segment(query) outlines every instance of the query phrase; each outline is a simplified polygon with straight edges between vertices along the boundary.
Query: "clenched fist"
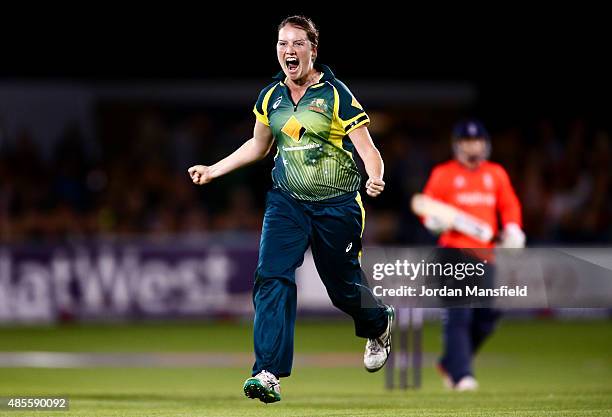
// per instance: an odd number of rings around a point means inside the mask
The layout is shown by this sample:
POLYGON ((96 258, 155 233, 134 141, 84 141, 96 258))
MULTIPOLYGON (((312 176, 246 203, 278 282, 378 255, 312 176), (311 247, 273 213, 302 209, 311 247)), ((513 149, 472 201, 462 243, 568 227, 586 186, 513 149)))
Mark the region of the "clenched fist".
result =
POLYGON ((366 183, 366 192, 369 196, 373 197, 377 197, 383 191, 385 186, 385 182, 381 179, 377 179, 369 178, 366 183))
POLYGON ((196 165, 189 168, 188 172, 194 184, 198 185, 202 185, 211 182, 213 178, 212 175, 211 170, 209 166, 200 165, 196 165))

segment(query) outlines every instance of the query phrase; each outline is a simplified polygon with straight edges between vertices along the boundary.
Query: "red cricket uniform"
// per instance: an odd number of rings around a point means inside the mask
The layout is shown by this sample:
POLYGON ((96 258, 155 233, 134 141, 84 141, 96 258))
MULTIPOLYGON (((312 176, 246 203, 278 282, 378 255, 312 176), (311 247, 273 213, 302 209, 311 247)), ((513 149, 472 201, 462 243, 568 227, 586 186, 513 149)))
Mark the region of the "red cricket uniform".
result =
MULTIPOLYGON (((488 223, 496 235, 498 229, 497 212, 501 214, 501 221, 504 226, 509 223, 515 223, 522 228, 521 206, 513 188, 507 173, 501 165, 487 161, 481 163, 479 167, 473 170, 468 169, 455 159, 435 166, 424 190, 424 194, 451 205, 488 223)), ((454 230, 450 230, 441 234, 438 243, 440 247, 465 248, 494 248, 493 242, 484 243, 454 230)))

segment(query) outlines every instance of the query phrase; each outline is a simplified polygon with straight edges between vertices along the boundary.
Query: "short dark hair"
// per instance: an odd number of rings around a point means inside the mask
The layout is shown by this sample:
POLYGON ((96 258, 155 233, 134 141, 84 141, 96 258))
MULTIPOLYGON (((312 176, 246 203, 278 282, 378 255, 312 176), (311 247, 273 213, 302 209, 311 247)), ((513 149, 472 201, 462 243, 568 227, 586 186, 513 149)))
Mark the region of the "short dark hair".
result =
POLYGON ((309 18, 305 16, 301 15, 294 15, 286 18, 280 23, 278 27, 279 32, 284 26, 289 25, 294 26, 305 31, 307 35, 308 39, 314 47, 318 47, 319 39, 319 32, 313 21, 309 18))

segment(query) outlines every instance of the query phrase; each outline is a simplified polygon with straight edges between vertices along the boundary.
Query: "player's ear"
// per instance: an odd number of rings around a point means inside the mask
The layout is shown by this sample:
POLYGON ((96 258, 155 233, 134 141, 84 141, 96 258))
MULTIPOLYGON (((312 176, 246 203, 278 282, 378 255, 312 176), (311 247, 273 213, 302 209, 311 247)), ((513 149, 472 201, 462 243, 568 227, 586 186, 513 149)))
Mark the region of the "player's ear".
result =
POLYGON ((318 48, 317 46, 313 46, 312 49, 312 62, 314 63, 316 60, 318 53, 318 48))

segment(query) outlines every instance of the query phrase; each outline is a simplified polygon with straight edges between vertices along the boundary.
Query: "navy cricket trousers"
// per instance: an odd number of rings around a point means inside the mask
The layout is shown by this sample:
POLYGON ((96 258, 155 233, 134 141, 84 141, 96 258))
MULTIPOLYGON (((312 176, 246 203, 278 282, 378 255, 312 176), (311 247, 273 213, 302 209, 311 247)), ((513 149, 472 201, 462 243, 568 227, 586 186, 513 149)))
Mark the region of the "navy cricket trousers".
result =
POLYGON ((364 216, 358 193, 352 193, 320 202, 310 202, 298 201, 276 188, 268 192, 260 244, 259 259, 254 281, 253 300, 255 309, 254 330, 254 345, 256 361, 253 367, 253 376, 264 369, 279 377, 290 376, 293 358, 294 328, 296 316, 297 292, 294 271, 302 264, 305 252, 310 244, 317 271, 334 306, 351 316, 354 321, 356 336, 373 339, 383 333, 387 325, 387 317, 384 306, 377 301, 369 288, 359 263, 364 216), (362 301, 375 306, 377 308, 362 308, 362 301))
POLYGON ((465 376, 474 374, 472 367, 472 361, 478 350, 494 330, 501 315, 500 311, 492 308, 448 308, 443 311, 443 322, 444 352, 440 362, 455 384, 465 376))
MULTIPOLYGON (((489 307, 473 308, 459 307, 445 308, 442 316, 444 350, 440 362, 456 384, 463 376, 474 375, 472 365, 473 358, 486 339, 492 334, 501 315, 499 310, 489 307)), ((468 255, 459 249, 447 248, 438 249, 437 261, 441 263, 454 263, 475 264, 483 261, 477 258, 468 255)), ((484 267, 484 278, 480 278, 480 288, 485 284, 493 287, 495 268, 492 263, 487 263, 484 267)), ((487 305, 487 299, 479 299, 483 305, 487 305)))

